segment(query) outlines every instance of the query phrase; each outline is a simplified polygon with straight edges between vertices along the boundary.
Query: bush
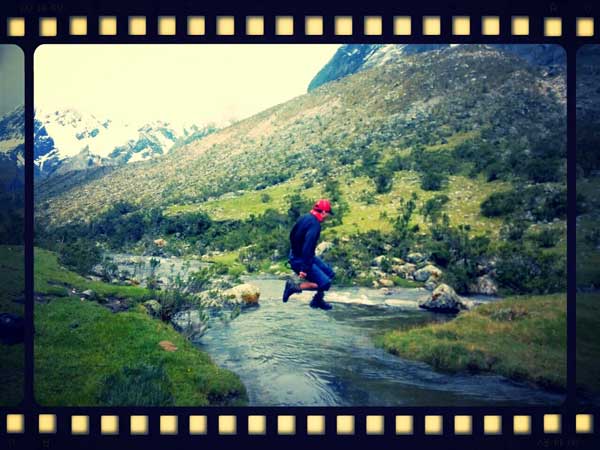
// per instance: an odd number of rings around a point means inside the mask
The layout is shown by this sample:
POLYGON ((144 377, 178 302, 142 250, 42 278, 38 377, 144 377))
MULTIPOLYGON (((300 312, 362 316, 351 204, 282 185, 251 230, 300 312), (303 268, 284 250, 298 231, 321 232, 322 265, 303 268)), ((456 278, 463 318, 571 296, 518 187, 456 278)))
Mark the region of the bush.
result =
POLYGON ((508 191, 506 192, 497 192, 493 193, 485 200, 480 204, 481 213, 487 217, 495 217, 507 215, 512 213, 516 210, 520 203, 520 199, 516 192, 512 191, 508 191))
POLYGON ((267 193, 262 193, 260 197, 262 203, 269 203, 267 202, 271 201, 271 196, 267 193))
POLYGON ((545 228, 537 233, 531 235, 531 239, 535 242, 542 248, 550 248, 555 246, 560 240, 563 234, 562 230, 549 228, 545 228))
POLYGON ((393 182, 393 174, 390 172, 385 170, 381 170, 376 176, 374 180, 375 182, 376 191, 378 194, 382 194, 390 192, 393 182))
POLYGON ((59 250, 60 260, 65 266, 81 274, 86 275, 91 271, 94 266, 102 261, 102 257, 100 249, 92 242, 85 239, 78 239, 73 242, 66 244, 59 250))
POLYGON ((102 384, 99 396, 98 403, 107 406, 142 406, 146 407, 151 406, 170 406, 174 405, 174 401, 172 393, 172 384, 168 378, 162 365, 141 365, 133 367, 125 367, 120 371, 106 377, 102 384))
POLYGON ((424 218, 429 220, 433 223, 437 222, 441 216, 444 205, 449 202, 449 197, 444 194, 438 194, 427 200, 423 205, 421 209, 421 213, 424 218))
POLYGON ((438 191, 442 189, 448 181, 448 176, 439 172, 429 171, 422 173, 421 178, 421 189, 428 191, 438 191))
POLYGON ((566 288, 566 260, 565 256, 552 255, 528 249, 516 244, 506 244, 500 248, 496 270, 499 285, 514 294, 543 294, 559 292, 564 292, 566 288))

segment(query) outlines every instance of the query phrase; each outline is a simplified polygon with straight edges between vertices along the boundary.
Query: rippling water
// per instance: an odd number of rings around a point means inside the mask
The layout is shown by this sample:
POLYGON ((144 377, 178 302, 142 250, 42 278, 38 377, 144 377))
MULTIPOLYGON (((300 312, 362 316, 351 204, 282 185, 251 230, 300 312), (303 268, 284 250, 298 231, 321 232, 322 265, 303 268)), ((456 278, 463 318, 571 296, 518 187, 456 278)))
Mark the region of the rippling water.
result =
POLYGON ((546 404, 557 404, 563 401, 563 396, 513 382, 499 376, 459 374, 453 375, 435 372, 426 364, 396 357, 374 346, 372 338, 374 334, 424 323, 449 320, 449 316, 419 310, 416 301, 428 292, 418 289, 398 289, 388 297, 378 290, 361 288, 332 289, 326 298, 335 305, 331 312, 309 308, 310 293, 292 296, 286 305, 281 302, 283 281, 271 279, 251 279, 261 290, 260 307, 247 310, 228 325, 215 324, 197 345, 209 353, 218 364, 237 373, 247 387, 250 404, 264 406, 402 406, 546 404))

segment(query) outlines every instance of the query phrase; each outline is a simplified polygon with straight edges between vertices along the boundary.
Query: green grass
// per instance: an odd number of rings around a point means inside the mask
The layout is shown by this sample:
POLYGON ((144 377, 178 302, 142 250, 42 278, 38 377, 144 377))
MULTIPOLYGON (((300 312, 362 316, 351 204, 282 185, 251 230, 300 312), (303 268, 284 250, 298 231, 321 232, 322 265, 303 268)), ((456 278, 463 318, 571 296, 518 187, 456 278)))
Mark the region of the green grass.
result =
POLYGON ((588 209, 587 213, 578 217, 578 222, 576 232, 576 246, 577 250, 576 267, 577 285, 584 286, 596 285, 600 284, 600 252, 597 248, 600 238, 600 230, 598 226, 600 207, 600 177, 594 177, 586 179, 577 179, 577 193, 583 195, 588 209))
MULTIPOLYGON (((12 313, 24 317, 24 304, 13 301, 24 296, 24 255, 22 246, 14 246, 0 245, 0 312, 12 313)), ((24 343, 10 345, 0 344, 0 406, 16 406, 22 401, 24 393, 24 343)))
POLYGON ((89 280, 69 270, 61 265, 56 254, 40 248, 34 248, 34 291, 42 294, 63 296, 67 294, 65 286, 69 286, 81 291, 90 289, 100 296, 105 297, 127 298, 138 302, 145 299, 150 298, 151 294, 149 290, 135 286, 123 286, 110 284, 89 280))
MULTIPOLYGON (((446 194, 451 198, 445 208, 453 225, 468 223, 476 233, 489 232, 496 234, 502 222, 500 218, 486 218, 480 214, 480 205, 491 193, 510 189, 510 183, 498 181, 487 182, 481 177, 474 179, 463 176, 450 176, 448 186, 442 191, 425 191, 421 189, 419 173, 412 171, 400 171, 395 174, 392 190, 386 194, 376 195, 374 204, 366 204, 357 198, 362 191, 374 191, 374 183, 368 177, 353 177, 348 174, 340 176, 343 180, 340 187, 344 199, 348 202, 349 210, 344 215, 342 224, 323 231, 323 237, 327 238, 334 234, 341 236, 373 230, 391 231, 390 220, 381 216, 380 212, 385 212, 391 218, 396 217, 401 199, 408 200, 414 191, 419 197, 418 205, 437 194, 446 194)), ((170 215, 203 210, 214 220, 242 220, 248 218, 251 214, 260 215, 270 208, 286 212, 288 207, 286 196, 299 190, 304 197, 314 200, 324 195, 322 186, 317 183, 307 189, 303 187, 301 178, 298 176, 291 180, 259 191, 249 191, 234 197, 227 194, 218 199, 199 204, 182 204, 169 207, 166 213, 170 215), (270 196, 270 200, 264 204, 260 197, 265 193, 270 196)), ((415 214, 413 222, 426 229, 426 225, 419 214, 415 214)))
POLYGON ((423 361, 431 365, 437 370, 453 372, 461 371, 498 373, 512 379, 529 381, 546 387, 564 390, 566 386, 566 297, 563 293, 554 295, 513 297, 477 307, 472 311, 461 313, 455 320, 442 324, 431 324, 404 331, 392 331, 381 337, 378 342, 388 351, 405 358, 423 361))
POLYGON ((578 293, 576 299, 576 373, 577 385, 585 390, 596 394, 600 393, 600 343, 598 340, 598 330, 600 327, 600 293, 596 293, 586 294, 578 293))
POLYGON ((162 365, 173 388, 172 396, 175 406, 199 406, 225 404, 240 405, 246 402, 245 388, 236 375, 215 365, 207 355, 197 349, 169 325, 151 318, 141 305, 128 312, 113 314, 107 309, 94 302, 82 301, 78 298, 54 298, 47 304, 36 305, 35 316, 35 397, 39 404, 57 406, 100 406, 100 396, 105 379, 119 373, 125 367, 135 367, 141 365, 158 366, 162 365), (179 350, 168 352, 159 347, 159 342, 165 340, 171 341, 179 350))
MULTIPOLYGON (((200 351, 167 324, 149 316, 142 305, 136 303, 149 296, 149 291, 138 287, 115 286, 99 282, 91 282, 59 265, 55 254, 41 249, 35 249, 35 269, 36 291, 45 294, 49 302, 35 304, 35 396, 39 404, 57 406, 100 406, 108 397, 110 380, 121 379, 125 368, 130 368, 134 373, 144 368, 162 367, 166 381, 161 386, 169 386, 171 390, 169 398, 175 406, 242 405, 247 403, 246 391, 238 377, 231 372, 217 367, 205 353, 200 351), (112 296, 132 300, 134 307, 127 312, 113 313, 98 303, 70 296, 67 287, 92 290, 101 296, 112 296), (171 342, 179 349, 173 352, 164 351, 158 344, 164 340, 171 342)), ((151 406, 152 399, 158 398, 147 389, 129 397, 151 406)), ((144 386, 153 386, 151 377, 144 386)))
POLYGON ((213 220, 241 220, 249 218, 252 215, 261 215, 268 209, 273 209, 285 212, 289 206, 286 201, 285 197, 297 190, 301 190, 303 195, 308 198, 318 198, 321 194, 321 188, 316 184, 309 188, 304 188, 300 176, 297 176, 289 181, 265 188, 266 189, 255 191, 248 191, 239 196, 232 197, 227 194, 218 199, 196 204, 173 205, 166 210, 166 215, 174 215, 182 213, 196 212, 201 210, 207 213, 213 220), (271 197, 269 201, 263 202, 261 198, 263 194, 267 194, 271 197))

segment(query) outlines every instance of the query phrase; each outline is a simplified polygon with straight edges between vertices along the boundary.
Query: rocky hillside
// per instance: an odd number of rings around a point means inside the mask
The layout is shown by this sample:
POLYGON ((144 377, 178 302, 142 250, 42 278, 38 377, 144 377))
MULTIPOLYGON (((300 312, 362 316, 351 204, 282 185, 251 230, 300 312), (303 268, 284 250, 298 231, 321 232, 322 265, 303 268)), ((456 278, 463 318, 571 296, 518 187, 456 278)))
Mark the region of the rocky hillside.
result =
POLYGON ((222 195, 262 189, 296 179, 319 182, 326 176, 334 176, 343 183, 350 182, 353 170, 362 165, 372 154, 379 168, 392 160, 410 166, 416 157, 410 151, 420 149, 420 166, 424 166, 462 145, 466 144, 465 158, 477 167, 478 160, 493 153, 495 163, 517 170, 540 142, 551 140, 557 160, 563 160, 565 115, 564 73, 553 75, 510 54, 485 46, 458 46, 391 58, 385 63, 324 85, 303 96, 272 108, 204 138, 175 149, 163 157, 118 168, 101 177, 83 178, 80 183, 66 184, 58 179, 39 184, 36 193, 38 218, 54 223, 78 219, 90 220, 120 199, 147 206, 162 206, 203 203, 222 195))
POLYGON ((22 190, 24 182, 24 131, 23 106, 20 106, 10 113, 0 118, 0 191, 7 191, 11 192, 15 191, 22 190))
MULTIPOLYGON (((310 83, 308 87, 309 92, 328 82, 337 80, 360 71, 384 64, 391 60, 397 60, 405 56, 451 47, 451 44, 373 44, 369 45, 359 44, 348 44, 340 47, 334 56, 317 74, 310 83)), ((495 44, 489 46, 519 57, 531 65, 543 67, 554 72, 564 69, 566 64, 566 54, 560 46, 545 44, 495 44)))

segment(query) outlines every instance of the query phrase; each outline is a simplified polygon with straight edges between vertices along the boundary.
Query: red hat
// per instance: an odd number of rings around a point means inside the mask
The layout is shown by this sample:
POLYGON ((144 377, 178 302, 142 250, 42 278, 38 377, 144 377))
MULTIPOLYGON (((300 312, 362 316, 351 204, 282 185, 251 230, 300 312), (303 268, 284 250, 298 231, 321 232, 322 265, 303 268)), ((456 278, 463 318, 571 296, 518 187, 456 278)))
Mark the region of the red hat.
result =
POLYGON ((329 213, 329 214, 334 215, 333 210, 332 212, 330 201, 326 199, 319 199, 312 208, 316 210, 329 213))

